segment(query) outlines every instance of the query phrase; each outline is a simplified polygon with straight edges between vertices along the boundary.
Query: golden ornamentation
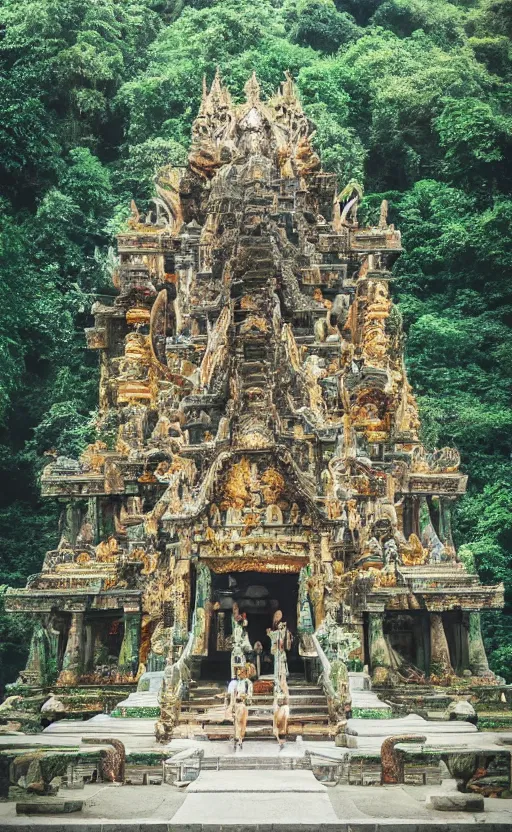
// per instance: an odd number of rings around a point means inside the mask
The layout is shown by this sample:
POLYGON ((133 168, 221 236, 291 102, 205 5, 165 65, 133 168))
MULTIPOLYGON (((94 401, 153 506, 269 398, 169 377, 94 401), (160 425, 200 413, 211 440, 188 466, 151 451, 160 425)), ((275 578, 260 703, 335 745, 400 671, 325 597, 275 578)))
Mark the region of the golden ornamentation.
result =
POLYGON ((141 558, 143 565, 141 572, 141 574, 145 575, 149 575, 153 574, 157 566, 159 556, 158 552, 142 552, 141 558))
POLYGON ((126 321, 128 325, 145 324, 149 324, 150 318, 150 311, 145 308, 138 308, 134 307, 126 311, 126 321))
POLYGON ((306 556, 302 557, 287 558, 281 556, 278 561, 274 561, 262 562, 260 557, 242 557, 236 558, 225 557, 221 558, 208 558, 206 562, 213 572, 223 574, 234 572, 240 572, 255 571, 263 573, 299 573, 301 568, 307 564, 308 560, 306 556))
POLYGON ((428 550, 423 548, 421 542, 416 534, 412 533, 407 542, 400 542, 399 547, 399 551, 402 563, 406 566, 414 566, 424 564, 427 560, 429 555, 428 550))
POLYGON ((97 441, 88 445, 81 455, 80 459, 89 469, 96 473, 102 473, 105 463, 105 454, 107 450, 107 445, 101 441, 97 441))
POLYGON ((97 545, 95 550, 96 560, 99 562, 116 562, 118 551, 118 542, 114 536, 110 536, 106 541, 102 541, 97 545))
POLYGON ((273 504, 278 502, 285 487, 285 481, 283 476, 273 467, 269 467, 262 473, 261 478, 262 487, 261 489, 264 499, 267 504, 273 504))
POLYGON ((251 484, 251 466, 248 458, 244 456, 239 462, 232 465, 228 473, 223 490, 223 498, 220 504, 220 509, 234 508, 241 509, 250 504, 251 500, 250 488, 251 484))

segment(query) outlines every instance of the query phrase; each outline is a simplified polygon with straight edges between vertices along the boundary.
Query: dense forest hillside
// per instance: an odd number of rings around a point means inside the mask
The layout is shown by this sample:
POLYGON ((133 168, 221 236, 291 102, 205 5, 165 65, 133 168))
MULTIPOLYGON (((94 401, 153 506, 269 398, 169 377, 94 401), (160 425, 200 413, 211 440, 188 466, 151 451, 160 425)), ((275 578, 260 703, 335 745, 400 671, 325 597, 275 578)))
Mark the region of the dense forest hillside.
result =
MULTIPOLYGON (((303 104, 317 126, 316 141, 326 169, 338 172, 340 186, 353 179, 365 184, 364 220, 376 212, 383 195, 390 201, 391 218, 402 231, 405 252, 396 265, 394 286, 408 334, 407 352, 410 375, 420 401, 425 440, 431 445, 454 444, 459 450, 471 483, 456 516, 457 541, 465 561, 473 564, 486 582, 505 581, 509 605, 504 614, 488 613, 483 624, 492 668, 512 681, 512 412, 509 399, 512 374, 511 294, 512 204, 512 0, 155 0, 0 0, 0 285, 0 584, 19 586, 41 566, 44 551, 56 544, 57 508, 39 499, 38 476, 49 448, 74 456, 93 435, 97 382, 97 356, 85 350, 83 332, 94 297, 114 291, 108 281, 108 247, 127 216, 132 196, 142 210, 150 194, 154 167, 164 160, 179 164, 186 158, 191 123, 199 103, 203 73, 211 80, 217 64, 235 97, 254 68, 266 94, 275 88, 288 68, 296 77, 303 104)), ((10 620, 0 612, 0 684, 13 679, 26 654, 29 622, 10 620)))

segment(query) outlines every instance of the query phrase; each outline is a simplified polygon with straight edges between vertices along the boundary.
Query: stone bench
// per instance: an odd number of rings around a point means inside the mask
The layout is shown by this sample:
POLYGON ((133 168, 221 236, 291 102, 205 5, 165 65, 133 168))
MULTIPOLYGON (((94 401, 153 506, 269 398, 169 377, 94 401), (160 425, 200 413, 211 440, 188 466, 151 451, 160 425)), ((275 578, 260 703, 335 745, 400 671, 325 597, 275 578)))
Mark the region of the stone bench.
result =
POLYGON ((438 811, 467 812, 480 812, 484 811, 484 800, 482 796, 477 794, 466 794, 458 792, 446 792, 442 793, 433 793, 429 795, 426 800, 426 808, 438 811))

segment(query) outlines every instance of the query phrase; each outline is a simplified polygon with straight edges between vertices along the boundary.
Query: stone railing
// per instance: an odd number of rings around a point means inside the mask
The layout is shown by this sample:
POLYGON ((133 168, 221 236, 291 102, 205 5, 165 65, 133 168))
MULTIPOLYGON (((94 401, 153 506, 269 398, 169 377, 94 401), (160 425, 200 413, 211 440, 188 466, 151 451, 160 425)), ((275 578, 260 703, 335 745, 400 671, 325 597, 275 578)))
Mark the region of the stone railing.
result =
POLYGON ((158 742, 168 742, 171 738, 175 727, 178 721, 181 709, 181 705, 190 677, 190 660, 195 639, 193 629, 181 654, 176 661, 165 668, 163 681, 159 696, 159 703, 161 708, 160 717, 155 726, 155 734, 158 742))
POLYGON ((347 678, 346 692, 340 685, 333 682, 333 667, 330 662, 321 646, 317 636, 313 633, 312 638, 314 644, 321 670, 319 682, 321 684, 327 700, 331 730, 335 738, 335 745, 342 746, 346 745, 345 736, 346 719, 345 708, 350 695, 348 692, 348 672, 346 672, 347 678))

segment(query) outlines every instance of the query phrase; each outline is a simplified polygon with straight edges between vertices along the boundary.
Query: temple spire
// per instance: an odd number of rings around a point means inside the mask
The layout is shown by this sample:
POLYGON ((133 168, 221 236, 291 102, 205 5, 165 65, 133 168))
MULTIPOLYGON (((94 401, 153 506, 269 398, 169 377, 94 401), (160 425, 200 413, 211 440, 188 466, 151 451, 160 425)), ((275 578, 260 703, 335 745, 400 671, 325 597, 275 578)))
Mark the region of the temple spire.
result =
POLYGON ((252 75, 246 83, 244 89, 246 96, 246 100, 249 105, 255 106, 260 103, 260 96, 261 90, 260 85, 257 79, 255 72, 253 71, 252 75))

